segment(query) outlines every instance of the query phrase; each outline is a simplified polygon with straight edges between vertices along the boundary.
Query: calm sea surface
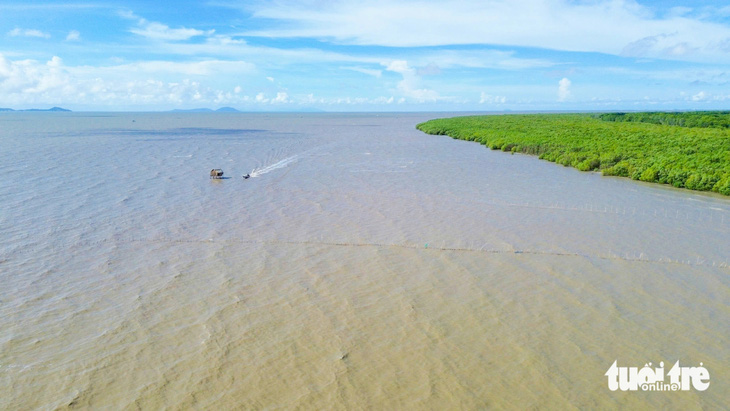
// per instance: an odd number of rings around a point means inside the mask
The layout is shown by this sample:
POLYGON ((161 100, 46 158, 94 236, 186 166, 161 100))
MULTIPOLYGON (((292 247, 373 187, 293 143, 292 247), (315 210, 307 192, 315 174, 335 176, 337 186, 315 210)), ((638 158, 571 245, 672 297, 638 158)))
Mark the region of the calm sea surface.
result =
POLYGON ((272 409, 643 408, 730 408, 730 199, 576 171, 531 157, 490 151, 474 143, 420 133, 414 125, 445 114, 156 114, 8 113, 0 115, 0 409, 156 409, 221 408, 272 409), (619 366, 664 365, 705 366, 710 374, 710 388, 680 392, 609 391, 605 373, 616 359, 619 366), (229 179, 209 180, 211 168, 222 168, 229 179))

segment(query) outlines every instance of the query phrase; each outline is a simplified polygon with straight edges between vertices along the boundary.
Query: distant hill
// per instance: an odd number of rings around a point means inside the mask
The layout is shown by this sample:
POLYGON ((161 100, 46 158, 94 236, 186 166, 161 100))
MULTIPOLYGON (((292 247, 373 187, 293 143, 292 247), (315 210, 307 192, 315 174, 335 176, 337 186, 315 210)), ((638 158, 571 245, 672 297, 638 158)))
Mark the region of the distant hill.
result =
POLYGON ((71 112, 71 110, 59 107, 53 107, 49 109, 25 109, 17 110, 10 108, 0 108, 0 111, 6 112, 11 111, 11 112, 15 111, 30 112, 71 112))

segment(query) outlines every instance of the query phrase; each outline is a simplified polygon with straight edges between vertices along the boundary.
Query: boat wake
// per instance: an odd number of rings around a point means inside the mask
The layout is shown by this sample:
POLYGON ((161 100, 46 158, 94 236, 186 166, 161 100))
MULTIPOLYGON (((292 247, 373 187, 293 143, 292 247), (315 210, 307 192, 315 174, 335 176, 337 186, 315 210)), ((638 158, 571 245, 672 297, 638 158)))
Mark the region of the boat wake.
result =
POLYGON ((283 159, 271 165, 260 168, 256 168, 250 172, 250 177, 258 177, 269 172, 282 168, 283 168, 297 160, 300 154, 298 154, 283 159))

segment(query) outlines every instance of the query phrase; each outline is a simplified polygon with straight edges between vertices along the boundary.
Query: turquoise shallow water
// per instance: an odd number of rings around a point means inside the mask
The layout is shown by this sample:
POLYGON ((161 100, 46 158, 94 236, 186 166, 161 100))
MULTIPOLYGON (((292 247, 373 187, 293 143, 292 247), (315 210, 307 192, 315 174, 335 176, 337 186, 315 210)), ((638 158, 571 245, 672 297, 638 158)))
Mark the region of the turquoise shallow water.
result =
POLYGON ((446 114, 343 114, 5 113, 0 116, 0 328, 0 408, 186 408, 193 407, 294 408, 391 408, 662 407, 719 408, 728 407, 730 312, 730 199, 580 172, 525 156, 488 151, 477 144, 422 134, 414 128, 418 122, 446 114), (709 390, 701 392, 611 392, 604 374, 616 359, 620 365, 640 367, 649 361, 696 366, 702 362, 711 374, 709 390), (222 168, 229 179, 209 180, 210 168, 222 168))

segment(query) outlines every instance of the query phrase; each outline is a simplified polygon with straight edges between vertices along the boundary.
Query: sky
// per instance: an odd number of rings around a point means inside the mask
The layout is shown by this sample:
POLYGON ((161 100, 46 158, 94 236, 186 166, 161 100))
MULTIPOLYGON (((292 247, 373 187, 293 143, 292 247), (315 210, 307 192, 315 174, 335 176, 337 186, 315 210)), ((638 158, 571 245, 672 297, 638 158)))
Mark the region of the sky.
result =
POLYGON ((20 109, 59 106, 77 111, 162 111, 178 109, 233 107, 243 111, 389 111, 730 110, 730 0, 483 0, 479 1, 349 0, 245 0, 148 1, 0 0, 0 107, 20 109))

